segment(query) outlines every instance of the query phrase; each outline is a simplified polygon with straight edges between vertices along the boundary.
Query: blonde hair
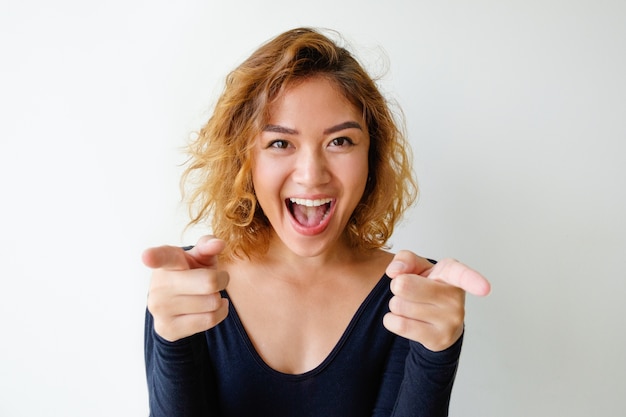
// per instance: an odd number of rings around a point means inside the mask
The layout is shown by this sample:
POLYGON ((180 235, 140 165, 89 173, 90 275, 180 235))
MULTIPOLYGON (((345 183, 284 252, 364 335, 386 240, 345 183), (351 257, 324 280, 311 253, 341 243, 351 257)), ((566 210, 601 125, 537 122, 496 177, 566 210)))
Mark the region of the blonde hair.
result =
POLYGON ((314 76, 322 76, 334 82, 347 99, 363 112, 370 138, 369 161, 369 177, 362 199, 355 209, 347 226, 346 233, 352 246, 363 250, 383 247, 393 232, 395 224, 417 197, 417 185, 413 176, 411 154, 404 132, 404 125, 396 121, 388 103, 372 79, 347 49, 343 48, 319 31, 308 28, 298 28, 283 33, 264 44, 227 76, 224 89, 215 106, 212 116, 187 148, 189 159, 181 180, 182 193, 188 199, 190 219, 188 226, 209 222, 214 235, 229 242, 222 258, 261 256, 267 250, 272 228, 257 203, 251 177, 253 139, 260 133, 269 120, 268 107, 290 84, 314 76))

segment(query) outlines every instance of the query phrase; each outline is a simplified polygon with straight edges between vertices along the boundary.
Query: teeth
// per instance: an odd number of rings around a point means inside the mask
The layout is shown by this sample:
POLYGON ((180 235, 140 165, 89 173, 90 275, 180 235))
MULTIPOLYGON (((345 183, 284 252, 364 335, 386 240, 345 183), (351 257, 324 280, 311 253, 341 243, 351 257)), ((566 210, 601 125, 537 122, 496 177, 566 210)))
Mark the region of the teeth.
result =
POLYGON ((296 198, 289 198, 292 203, 304 206, 311 207, 315 207, 330 203, 332 200, 331 198, 319 199, 312 200, 308 199, 296 198))

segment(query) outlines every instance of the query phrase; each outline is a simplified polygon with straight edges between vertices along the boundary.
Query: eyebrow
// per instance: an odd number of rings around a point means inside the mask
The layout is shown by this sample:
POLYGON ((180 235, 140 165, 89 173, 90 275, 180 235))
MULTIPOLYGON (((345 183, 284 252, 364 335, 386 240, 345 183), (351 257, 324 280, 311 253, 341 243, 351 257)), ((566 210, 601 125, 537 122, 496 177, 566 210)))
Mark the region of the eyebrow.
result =
POLYGON ((348 121, 343 123, 342 123, 324 130, 323 134, 330 134, 338 132, 347 129, 354 128, 358 129, 362 131, 363 130, 360 124, 354 121, 348 121))
POLYGON ((268 125, 264 127, 263 131, 268 132, 280 133, 285 134, 291 134, 293 135, 298 134, 298 131, 294 129, 289 128, 278 125, 268 125))
MULTIPOLYGON (((346 129, 355 128, 361 130, 363 130, 362 126, 358 123, 354 121, 347 121, 331 127, 324 130, 323 134, 330 134, 338 132, 346 129)), ((276 133, 287 134, 295 135, 299 133, 296 129, 294 129, 278 125, 273 125, 269 124, 271 125, 266 125, 263 131, 276 133)))

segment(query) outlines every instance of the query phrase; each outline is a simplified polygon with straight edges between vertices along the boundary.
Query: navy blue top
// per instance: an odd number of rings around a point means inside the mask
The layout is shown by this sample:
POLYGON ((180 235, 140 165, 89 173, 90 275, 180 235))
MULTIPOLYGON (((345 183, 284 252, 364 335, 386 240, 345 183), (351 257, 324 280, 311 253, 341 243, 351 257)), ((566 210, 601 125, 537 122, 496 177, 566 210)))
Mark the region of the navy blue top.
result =
POLYGON ((388 302, 392 295, 389 288, 390 278, 384 275, 362 304, 337 344, 327 358, 313 370, 297 375, 281 373, 268 366, 259 355, 248 337, 232 303, 227 318, 213 329, 173 342, 168 342, 154 332, 152 315, 146 311, 145 338, 145 357, 151 417, 197 416, 274 416, 315 416, 421 416, 436 417, 448 415, 449 401, 461 350, 462 338, 445 351, 434 353, 418 343, 409 341, 386 330, 382 324, 383 316, 389 311, 388 302))

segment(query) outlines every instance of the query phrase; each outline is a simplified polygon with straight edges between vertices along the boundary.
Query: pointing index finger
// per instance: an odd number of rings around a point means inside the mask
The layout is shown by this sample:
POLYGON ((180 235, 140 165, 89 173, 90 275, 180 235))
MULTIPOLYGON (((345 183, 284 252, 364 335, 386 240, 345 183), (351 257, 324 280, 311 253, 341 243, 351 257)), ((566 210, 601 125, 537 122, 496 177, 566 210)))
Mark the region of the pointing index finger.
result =
POLYGON ((217 256, 225 249, 225 242, 212 236, 203 236, 198 241, 191 249, 187 250, 180 247, 167 245, 146 249, 142 255, 142 261, 148 267, 154 269, 181 270, 200 268, 215 268, 217 265, 217 256))
POLYGON ((491 290, 491 286, 488 280, 476 271, 461 263, 453 259, 447 258, 439 261, 428 275, 428 278, 438 280, 462 289, 471 294, 479 296, 485 296, 489 294, 491 290))
POLYGON ((189 269, 189 265, 183 249, 179 247, 165 245, 165 246, 154 247, 145 250, 142 254, 142 261, 147 267, 155 269, 159 268, 173 270, 180 270, 189 269))

